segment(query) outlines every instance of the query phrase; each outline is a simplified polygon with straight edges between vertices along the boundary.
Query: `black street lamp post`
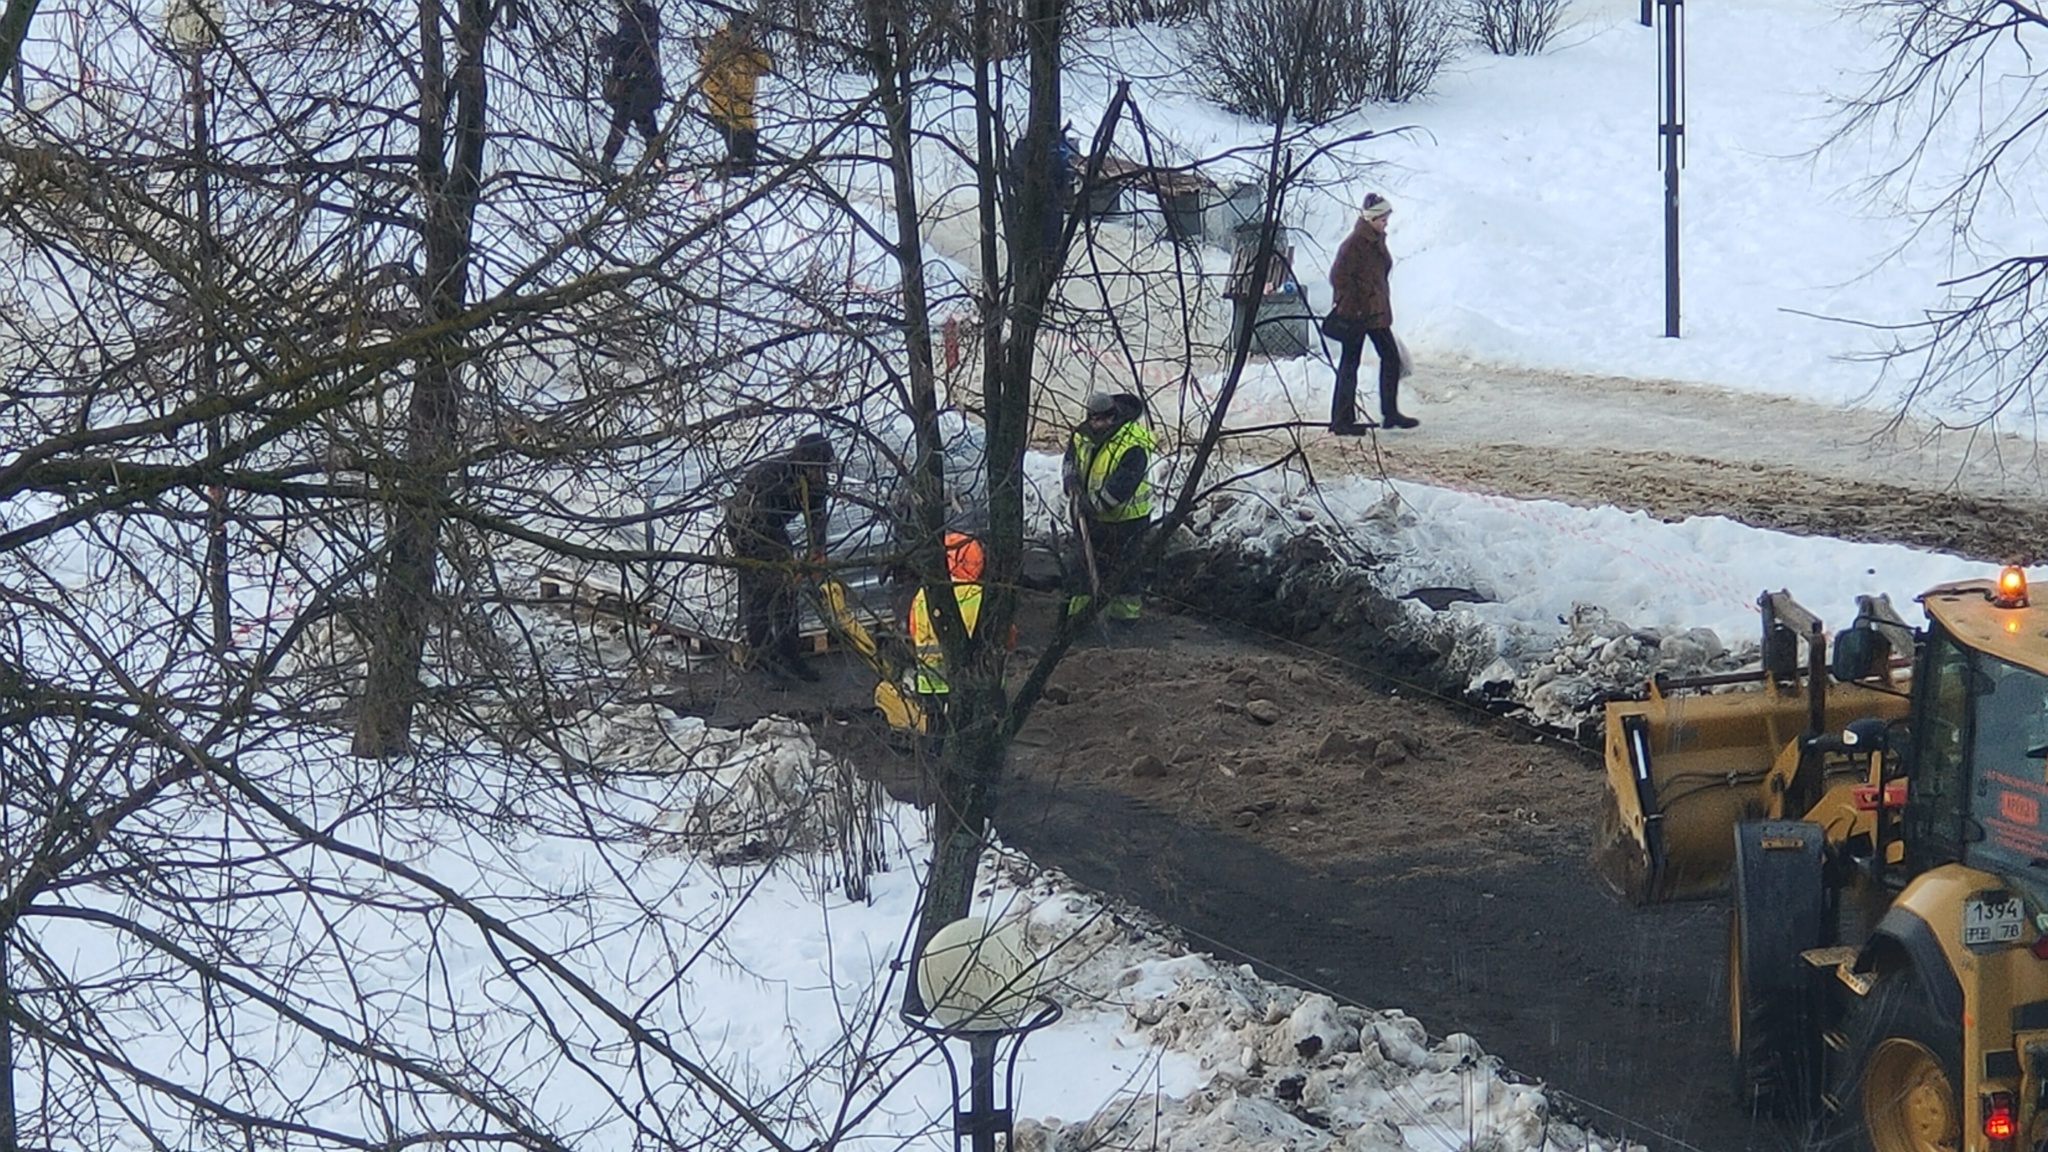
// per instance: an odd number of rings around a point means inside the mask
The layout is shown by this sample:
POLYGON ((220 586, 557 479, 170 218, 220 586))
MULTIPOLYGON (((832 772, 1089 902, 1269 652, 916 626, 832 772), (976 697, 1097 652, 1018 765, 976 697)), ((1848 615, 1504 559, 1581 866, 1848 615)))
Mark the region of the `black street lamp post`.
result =
MULTIPOLYGON (((1684 0, 1654 0, 1662 24, 1659 46, 1660 165, 1664 174, 1665 239, 1665 337, 1680 337, 1680 287, 1679 172, 1682 165, 1685 110, 1684 50, 1684 0)), ((1644 0, 1646 10, 1651 0, 1644 0)))
POLYGON ((1039 962, 1025 952, 1018 927, 969 918, 954 922, 937 932, 918 961, 916 976, 927 1016, 902 1016, 908 1026, 936 1040, 946 1061, 954 1104, 953 1129, 956 1152, 995 1152, 999 1135, 1007 1148, 1014 1123, 1015 1070, 1024 1037, 1057 1021, 1064 1011, 1059 1004, 1035 995, 1039 962), (968 1086, 963 1098, 958 1067, 947 1043, 964 1041, 969 1053, 968 1086), (999 1093, 996 1072, 998 1063, 1005 1065, 999 1093))

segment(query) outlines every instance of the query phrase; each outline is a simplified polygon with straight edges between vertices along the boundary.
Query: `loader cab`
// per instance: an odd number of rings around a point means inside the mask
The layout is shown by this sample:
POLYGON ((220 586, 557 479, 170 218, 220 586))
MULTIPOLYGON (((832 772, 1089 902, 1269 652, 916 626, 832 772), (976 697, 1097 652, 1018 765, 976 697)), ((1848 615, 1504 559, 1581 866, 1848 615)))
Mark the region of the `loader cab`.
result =
POLYGON ((1934 590, 1923 597, 1930 619, 1915 673, 1909 788, 1902 829, 1908 875, 1953 861, 2020 880, 2038 876, 2038 889, 2048 893, 2048 636, 2043 636, 2048 610, 1998 606, 1978 581, 1934 590))

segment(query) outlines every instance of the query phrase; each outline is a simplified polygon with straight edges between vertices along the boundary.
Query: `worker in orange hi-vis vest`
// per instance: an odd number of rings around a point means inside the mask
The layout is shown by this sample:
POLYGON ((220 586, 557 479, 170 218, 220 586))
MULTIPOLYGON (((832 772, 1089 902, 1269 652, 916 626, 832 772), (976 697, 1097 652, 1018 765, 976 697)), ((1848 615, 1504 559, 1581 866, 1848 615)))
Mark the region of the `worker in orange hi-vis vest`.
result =
MULTIPOLYGON (((910 681, 927 717, 935 716, 951 689, 944 674, 944 653, 926 599, 925 588, 919 588, 912 601, 907 619, 915 660, 910 681)), ((965 629, 971 636, 976 628, 983 597, 982 577, 985 556, 980 542, 966 533, 948 532, 945 538, 945 554, 952 588, 965 629)), ((1007 642, 1013 647, 1016 639, 1014 625, 1007 642)))

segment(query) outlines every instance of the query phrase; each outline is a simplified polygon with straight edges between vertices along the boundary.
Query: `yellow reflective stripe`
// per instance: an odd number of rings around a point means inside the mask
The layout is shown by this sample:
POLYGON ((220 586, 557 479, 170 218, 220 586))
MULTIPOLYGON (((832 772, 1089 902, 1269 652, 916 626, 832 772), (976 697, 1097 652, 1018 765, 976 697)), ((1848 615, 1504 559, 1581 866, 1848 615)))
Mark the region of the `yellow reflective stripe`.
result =
MULTIPOLYGON (((917 692, 929 694, 949 691, 948 686, 940 672, 943 666, 943 651, 928 607, 925 589, 919 588, 912 602, 909 621, 911 638, 917 662, 912 684, 917 692)), ((977 583, 963 583, 952 586, 966 631, 971 636, 975 629, 982 597, 982 586, 977 583)))

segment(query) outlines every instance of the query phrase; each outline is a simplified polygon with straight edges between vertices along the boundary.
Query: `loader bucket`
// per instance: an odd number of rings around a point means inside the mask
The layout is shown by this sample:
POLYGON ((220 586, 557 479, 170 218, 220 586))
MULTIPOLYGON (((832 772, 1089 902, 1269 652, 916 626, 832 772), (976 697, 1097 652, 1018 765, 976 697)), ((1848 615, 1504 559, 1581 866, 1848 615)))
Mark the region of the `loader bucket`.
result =
MULTIPOLYGON (((1733 828, 1739 821, 1767 817, 1799 818, 1803 813, 1773 811, 1766 779, 1779 756, 1796 757, 1796 740, 1807 731, 1810 707, 1804 691, 1753 682, 1736 690, 1713 693, 1678 691, 1667 695, 1653 688, 1645 701, 1610 701, 1605 708, 1607 803, 1595 846, 1595 865, 1613 888, 1636 904, 1709 896, 1726 887, 1733 858, 1733 828)), ((1856 683, 1833 683, 1827 689, 1825 730, 1834 731, 1859 716, 1903 716, 1906 703, 1900 696, 1856 683)))

